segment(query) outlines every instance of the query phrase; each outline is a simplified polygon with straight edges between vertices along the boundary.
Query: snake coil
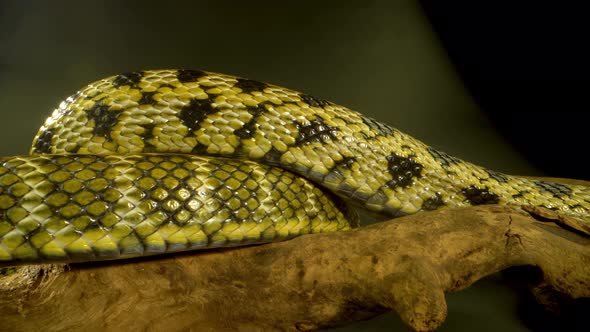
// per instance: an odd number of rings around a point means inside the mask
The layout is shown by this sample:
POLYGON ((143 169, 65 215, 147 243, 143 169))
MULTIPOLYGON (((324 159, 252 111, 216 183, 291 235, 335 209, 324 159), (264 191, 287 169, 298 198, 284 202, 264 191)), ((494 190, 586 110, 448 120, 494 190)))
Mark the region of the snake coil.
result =
POLYGON ((302 234, 345 230, 358 225, 358 218, 350 204, 390 217, 447 207, 492 204, 542 207, 563 215, 564 225, 590 235, 590 190, 586 187, 526 179, 507 175, 474 165, 436 150, 394 128, 334 103, 274 85, 226 75, 193 70, 151 70, 121 74, 92 83, 65 100, 46 120, 34 140, 30 156, 0 157, 0 265, 63 261, 69 262, 120 258, 212 247, 236 246, 287 239, 302 234))

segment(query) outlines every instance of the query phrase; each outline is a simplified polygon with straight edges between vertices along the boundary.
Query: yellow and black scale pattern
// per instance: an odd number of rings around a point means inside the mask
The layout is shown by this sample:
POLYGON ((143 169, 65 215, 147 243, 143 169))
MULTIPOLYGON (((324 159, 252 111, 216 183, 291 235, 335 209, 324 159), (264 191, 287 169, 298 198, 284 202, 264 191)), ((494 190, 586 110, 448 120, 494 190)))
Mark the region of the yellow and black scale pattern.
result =
POLYGON ((121 74, 92 83, 61 103, 41 128, 34 141, 30 156, 0 158, 0 261, 6 265, 30 262, 108 259, 209 247, 230 246, 273 241, 308 233, 344 230, 357 225, 356 213, 334 195, 348 203, 391 217, 444 207, 489 204, 544 207, 575 219, 574 227, 590 235, 590 190, 586 187, 531 180, 498 173, 455 158, 432 148, 392 127, 336 104, 285 88, 247 79, 196 70, 154 70, 121 74))

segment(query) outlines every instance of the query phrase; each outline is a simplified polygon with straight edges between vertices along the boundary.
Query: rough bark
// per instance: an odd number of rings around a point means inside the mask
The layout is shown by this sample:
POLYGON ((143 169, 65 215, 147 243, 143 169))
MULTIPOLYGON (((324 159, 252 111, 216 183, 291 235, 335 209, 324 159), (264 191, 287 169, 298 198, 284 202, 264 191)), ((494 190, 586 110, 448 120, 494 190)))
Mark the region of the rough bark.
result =
POLYGON ((457 291, 488 275, 512 266, 527 265, 537 266, 543 273, 543 284, 569 298, 590 297, 590 239, 547 222, 540 222, 519 210, 500 206, 481 206, 422 213, 345 232, 303 236, 289 241, 258 246, 101 263, 20 267, 13 273, 0 279, 0 310, 2 330, 20 331, 103 330, 153 331, 204 330, 266 331, 271 330, 311 330, 368 318, 388 310, 395 310, 405 322, 417 330, 429 330, 441 325, 446 315, 445 292, 457 291))

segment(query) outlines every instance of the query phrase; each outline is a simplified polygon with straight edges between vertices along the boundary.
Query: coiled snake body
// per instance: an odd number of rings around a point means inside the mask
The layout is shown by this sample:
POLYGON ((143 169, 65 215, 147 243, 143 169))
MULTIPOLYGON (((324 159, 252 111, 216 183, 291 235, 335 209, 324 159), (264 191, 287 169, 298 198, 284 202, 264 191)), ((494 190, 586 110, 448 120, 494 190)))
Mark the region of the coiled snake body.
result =
POLYGON ((358 225, 356 215, 346 202, 391 217, 444 207, 489 204, 544 207, 564 215, 567 225, 590 235, 590 189, 583 187, 514 177, 480 167, 438 151, 394 128, 333 103, 274 85, 225 75, 192 70, 156 70, 121 74, 92 83, 64 101, 46 121, 35 138, 30 156, 0 158, 0 265, 56 261, 82 261, 120 258, 209 247, 232 246, 281 240, 302 234, 343 230, 358 225))

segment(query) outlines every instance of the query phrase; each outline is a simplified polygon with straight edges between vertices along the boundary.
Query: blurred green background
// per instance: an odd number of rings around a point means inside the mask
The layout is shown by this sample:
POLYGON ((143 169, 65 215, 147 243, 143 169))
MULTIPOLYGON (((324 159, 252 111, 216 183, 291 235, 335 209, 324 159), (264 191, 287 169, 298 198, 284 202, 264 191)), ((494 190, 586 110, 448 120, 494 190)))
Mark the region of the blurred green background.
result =
MULTIPOLYGON (((1 0, 0 8, 0 155, 26 154, 31 140, 44 119, 61 100, 89 82, 115 74, 139 69, 176 68, 200 69, 237 75, 289 87, 342 104, 394 126, 446 152, 496 170, 508 173, 538 175, 537 171, 516 153, 498 134, 467 92, 417 1, 219 1, 35 1, 1 0)), ((440 331, 527 331, 516 314, 519 299, 501 281, 501 277, 494 276, 465 291, 449 295, 449 316, 440 331)), ((409 331, 393 313, 336 331, 409 331)))

